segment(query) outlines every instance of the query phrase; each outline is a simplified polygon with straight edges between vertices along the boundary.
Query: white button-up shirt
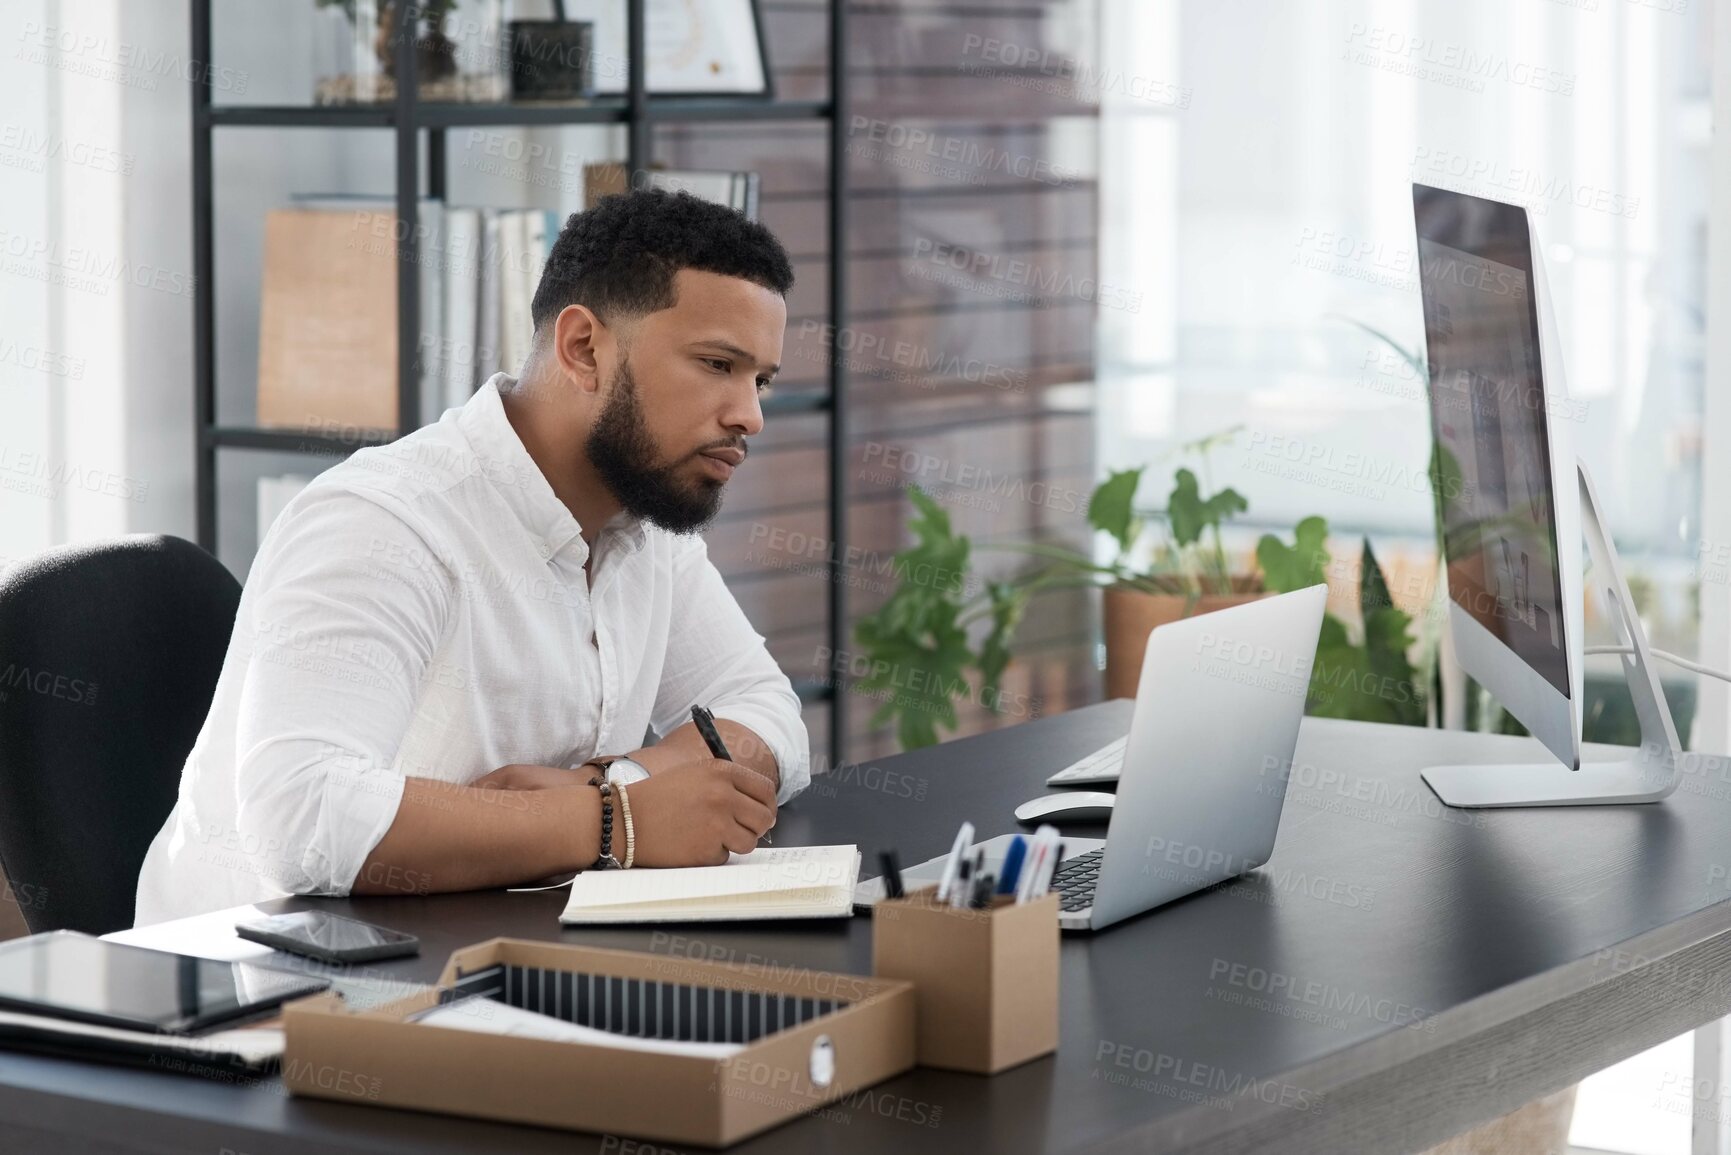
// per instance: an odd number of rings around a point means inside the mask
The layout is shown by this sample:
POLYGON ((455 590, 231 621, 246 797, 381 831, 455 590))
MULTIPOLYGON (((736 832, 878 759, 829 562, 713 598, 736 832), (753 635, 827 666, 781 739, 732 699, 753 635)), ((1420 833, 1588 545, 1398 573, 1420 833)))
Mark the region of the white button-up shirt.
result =
POLYGON ((295 893, 345 894, 396 814, 406 775, 464 784, 514 762, 572 767, 595 755, 625 753, 684 724, 695 702, 754 731, 777 757, 782 802, 809 783, 809 749, 796 695, 709 561, 702 538, 675 535, 621 516, 598 533, 588 578, 589 546, 508 422, 498 389, 502 374, 437 422, 387 446, 362 450, 322 474, 285 508, 260 549, 249 575, 209 714, 185 765, 176 805, 147 853, 137 886, 138 925, 295 893))

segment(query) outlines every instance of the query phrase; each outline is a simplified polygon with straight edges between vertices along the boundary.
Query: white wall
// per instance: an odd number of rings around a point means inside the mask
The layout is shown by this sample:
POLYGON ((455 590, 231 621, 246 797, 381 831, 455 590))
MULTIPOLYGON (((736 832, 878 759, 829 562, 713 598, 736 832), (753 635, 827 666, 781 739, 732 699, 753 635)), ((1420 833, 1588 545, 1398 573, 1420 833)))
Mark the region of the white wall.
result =
POLYGON ((6 61, 0 76, 0 215, 0 483, 0 555, 10 559, 57 544, 131 532, 192 533, 191 285, 187 7, 184 0, 33 0, 7 6, 0 23, 6 61))

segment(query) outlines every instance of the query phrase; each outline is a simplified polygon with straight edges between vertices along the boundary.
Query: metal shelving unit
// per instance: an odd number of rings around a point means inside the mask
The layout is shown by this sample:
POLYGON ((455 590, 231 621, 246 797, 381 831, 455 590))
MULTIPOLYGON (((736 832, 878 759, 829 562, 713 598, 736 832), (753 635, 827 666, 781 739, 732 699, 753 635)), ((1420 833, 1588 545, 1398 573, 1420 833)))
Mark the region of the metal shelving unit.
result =
MULTIPOLYGON (((218 500, 216 470, 218 449, 277 451, 336 456, 390 441, 393 437, 328 437, 294 431, 219 425, 216 400, 214 245, 212 144, 216 129, 390 129, 394 131, 396 212, 408 236, 415 237, 423 164, 419 133, 426 132, 425 195, 438 200, 446 196, 446 129, 450 127, 621 124, 627 129, 627 168, 634 173, 649 164, 654 125, 710 121, 828 121, 828 322, 839 329, 846 314, 847 218, 846 210, 847 0, 831 0, 830 99, 823 101, 783 101, 753 97, 648 97, 643 68, 646 0, 627 0, 628 80, 624 98, 603 98, 582 105, 420 103, 414 83, 400 83, 394 103, 368 106, 213 106, 209 82, 193 84, 193 170, 194 326, 197 536, 202 548, 215 552, 218 500)), ((825 394, 795 394, 766 401, 765 414, 828 412, 828 507, 832 544, 847 541, 845 359, 831 352, 825 394)), ((398 352, 398 430, 412 431, 420 426, 418 353, 420 330, 419 274, 415 251, 400 251, 397 284, 398 352)), ((840 671, 824 680, 798 685, 802 699, 832 701, 829 752, 832 766, 840 763, 846 739, 840 671)), ((839 546, 832 546, 828 587, 828 639, 832 654, 847 650, 848 613, 839 546)), ((211 61, 212 0, 192 0, 191 59, 211 61)), ((414 37, 398 36, 395 46, 397 77, 415 76, 414 37)))

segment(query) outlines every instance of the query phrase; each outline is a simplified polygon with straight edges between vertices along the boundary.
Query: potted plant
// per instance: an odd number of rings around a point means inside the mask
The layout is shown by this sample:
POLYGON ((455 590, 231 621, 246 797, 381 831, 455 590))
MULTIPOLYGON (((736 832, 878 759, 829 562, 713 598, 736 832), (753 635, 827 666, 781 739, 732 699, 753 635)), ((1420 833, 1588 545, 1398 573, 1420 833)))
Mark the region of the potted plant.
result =
MULTIPOLYGON (((1229 487, 1204 495, 1203 483, 1189 467, 1176 470, 1163 517, 1149 520, 1137 514, 1134 503, 1146 466, 1111 473, 1093 493, 1088 510, 1089 525, 1108 536, 1117 547, 1113 560, 1104 568, 1103 625, 1106 653, 1105 689, 1108 697, 1134 697, 1150 631, 1161 624, 1255 600, 1265 595, 1260 577, 1251 567, 1235 569, 1222 545, 1221 524, 1249 508, 1245 498, 1229 487), (1148 562, 1138 567, 1134 560, 1145 536, 1155 536, 1148 562)), ((1234 428, 1183 446, 1183 452, 1198 457, 1205 478, 1209 473, 1208 451, 1237 434, 1234 428)), ((1061 564, 1076 569, 1092 568, 1091 560, 1076 552, 1054 558, 1061 564)))
MULTIPOLYGON (((989 708, 996 708, 1016 629, 1032 596, 1057 588, 1100 587, 1104 598, 1108 696, 1134 696, 1148 634, 1157 624, 1322 582, 1331 569, 1327 522, 1314 516, 1297 523, 1290 544, 1269 533, 1258 540, 1253 565, 1234 566, 1223 545, 1220 526, 1248 508, 1244 498, 1229 488, 1204 494, 1205 481, 1188 468, 1177 469, 1166 509, 1156 519, 1136 513, 1133 499, 1145 468, 1114 472, 1094 490, 1088 509, 1089 524, 1116 543, 1114 557, 1102 563, 1077 550, 1037 543, 1008 543, 985 547, 1017 552, 1044 563, 1005 580, 982 583, 918 580, 920 574, 966 575, 974 546, 966 536, 955 534, 944 509, 918 488, 909 491, 917 513, 910 525, 916 542, 895 556, 898 585, 879 610, 855 623, 855 639, 870 664, 854 690, 881 700, 872 724, 894 723, 903 748, 929 745, 957 725, 956 700, 975 694, 989 708)), ((1307 706, 1313 714, 1423 725, 1428 697, 1409 661, 1411 617, 1395 606, 1368 539, 1362 545, 1359 594, 1363 625, 1357 636, 1335 615, 1325 615, 1307 706)), ((1207 451, 1232 435, 1230 431, 1186 446, 1207 474, 1207 451)))

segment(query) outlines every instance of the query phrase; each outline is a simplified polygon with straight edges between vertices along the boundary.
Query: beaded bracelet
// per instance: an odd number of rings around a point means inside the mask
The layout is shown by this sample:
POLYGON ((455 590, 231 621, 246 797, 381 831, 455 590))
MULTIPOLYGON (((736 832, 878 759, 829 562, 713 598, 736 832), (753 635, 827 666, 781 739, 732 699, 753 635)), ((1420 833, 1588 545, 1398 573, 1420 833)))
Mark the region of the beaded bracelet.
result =
POLYGON ((623 868, 628 869, 633 867, 635 852, 634 826, 626 786, 616 784, 613 788, 618 798, 624 823, 626 839, 626 848, 623 868))
POLYGON ((612 797, 613 787, 605 781, 597 782, 601 798, 601 834, 598 858, 590 869, 620 869, 623 865, 612 853, 612 797))

